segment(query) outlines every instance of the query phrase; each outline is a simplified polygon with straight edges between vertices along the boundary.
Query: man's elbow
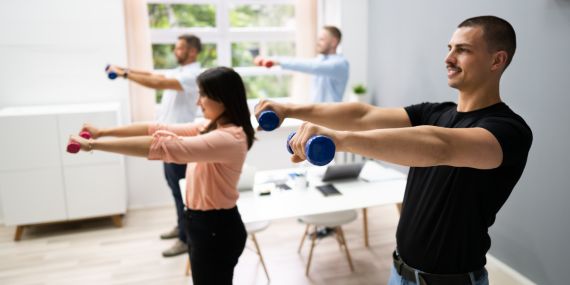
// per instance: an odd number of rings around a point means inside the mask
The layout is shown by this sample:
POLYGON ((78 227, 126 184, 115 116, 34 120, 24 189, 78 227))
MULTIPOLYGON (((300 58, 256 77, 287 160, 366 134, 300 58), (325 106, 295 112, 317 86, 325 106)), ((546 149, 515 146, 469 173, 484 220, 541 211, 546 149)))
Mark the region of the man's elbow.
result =
POLYGON ((454 156, 453 152, 449 146, 444 143, 441 143, 434 147, 429 151, 429 153, 431 157, 431 163, 429 163, 429 164, 437 166, 438 165, 453 165, 454 157, 454 156))
POLYGON ((165 90, 165 89, 170 90, 182 91, 182 88, 178 82, 172 82, 164 80, 157 80, 157 84, 158 88, 156 89, 160 89, 165 90))
POLYGON ((494 169, 499 167, 502 163, 502 153, 499 155, 490 152, 486 150, 482 150, 478 151, 474 150, 461 152, 457 151, 454 151, 452 147, 448 147, 447 150, 442 150, 439 155, 439 159, 440 163, 437 165, 447 165, 457 167, 466 167, 484 170, 494 169))

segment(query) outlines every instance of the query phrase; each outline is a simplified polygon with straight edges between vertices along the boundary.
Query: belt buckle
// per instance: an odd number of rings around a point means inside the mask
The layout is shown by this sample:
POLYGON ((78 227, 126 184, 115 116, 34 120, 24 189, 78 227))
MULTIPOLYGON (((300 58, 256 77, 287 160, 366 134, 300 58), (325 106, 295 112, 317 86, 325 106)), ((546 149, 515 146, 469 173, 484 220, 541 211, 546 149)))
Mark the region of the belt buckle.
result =
POLYGON ((395 267, 396 271, 399 275, 402 275, 401 270, 402 272, 402 268, 403 262, 395 250, 392 255, 393 259, 393 263, 395 267))

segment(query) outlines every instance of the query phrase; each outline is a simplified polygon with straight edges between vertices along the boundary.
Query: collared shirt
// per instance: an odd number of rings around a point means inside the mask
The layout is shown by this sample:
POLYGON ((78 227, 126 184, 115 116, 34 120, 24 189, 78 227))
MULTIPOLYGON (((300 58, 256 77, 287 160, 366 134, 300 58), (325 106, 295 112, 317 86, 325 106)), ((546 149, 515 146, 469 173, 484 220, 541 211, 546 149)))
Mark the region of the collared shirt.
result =
POLYGON ((205 134, 199 132, 206 126, 196 123, 170 125, 154 124, 149 126, 148 134, 153 136, 149 152, 148 159, 153 160, 162 160, 169 163, 188 164, 186 172, 186 204, 189 209, 197 210, 230 209, 235 207, 239 194, 237 186, 248 149, 247 137, 242 128, 231 124, 222 126, 205 134))
POLYGON ((198 86, 197 88, 196 79, 200 72, 200 65, 197 61, 193 63, 189 64, 165 71, 164 76, 178 80, 183 89, 182 91, 170 89, 165 89, 161 101, 157 121, 161 123, 166 123, 170 124, 175 123, 184 123, 191 122, 195 119, 197 110, 198 86))
POLYGON ((324 55, 322 54, 313 59, 278 58, 279 63, 282 68, 311 74, 315 75, 313 82, 313 88, 312 93, 314 102, 341 102, 347 85, 349 74, 349 64, 345 57, 339 54, 334 54, 324 55))

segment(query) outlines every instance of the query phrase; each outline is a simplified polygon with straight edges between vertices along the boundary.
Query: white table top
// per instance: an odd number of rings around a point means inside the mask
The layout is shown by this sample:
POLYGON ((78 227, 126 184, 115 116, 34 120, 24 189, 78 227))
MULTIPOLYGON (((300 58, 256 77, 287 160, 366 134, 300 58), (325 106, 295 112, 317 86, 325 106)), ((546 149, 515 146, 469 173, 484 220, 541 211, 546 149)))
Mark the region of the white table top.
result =
POLYGON ((406 184, 406 175, 392 169, 382 166, 376 162, 368 161, 365 166, 358 180, 346 181, 331 183, 343 194, 326 197, 314 187, 325 183, 319 181, 326 167, 312 167, 308 169, 309 186, 306 191, 298 190, 289 180, 286 184, 294 189, 288 190, 273 190, 270 195, 260 196, 259 192, 268 185, 268 181, 279 181, 286 182, 289 173, 297 172, 301 169, 287 169, 271 171, 260 171, 256 173, 254 191, 241 192, 237 204, 244 222, 252 222, 294 217, 345 210, 365 208, 374 206, 397 203, 402 201, 406 184))

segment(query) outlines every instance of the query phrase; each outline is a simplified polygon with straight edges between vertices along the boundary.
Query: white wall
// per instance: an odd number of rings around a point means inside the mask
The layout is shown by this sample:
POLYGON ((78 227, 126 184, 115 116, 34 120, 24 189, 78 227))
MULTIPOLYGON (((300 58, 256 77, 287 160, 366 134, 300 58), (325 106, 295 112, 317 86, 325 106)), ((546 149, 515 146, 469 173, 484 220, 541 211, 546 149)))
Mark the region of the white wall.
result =
POLYGON ((125 104, 127 85, 110 82, 105 76, 103 69, 107 63, 126 63, 126 57, 123 10, 122 1, 110 0, 95 1, 83 0, 60 0, 56 1, 31 0, 27 1, 5 1, 0 10, 0 61, 2 65, 0 72, 0 107, 26 105, 79 103, 109 101, 121 101, 125 104))
POLYGON ((491 14, 505 18, 512 23, 517 33, 518 46, 513 61, 503 76, 501 90, 503 100, 524 118, 533 130, 534 139, 525 171, 509 199, 499 213, 495 224, 490 229, 492 241, 491 254, 538 284, 568 284, 567 279, 570 232, 567 219, 570 214, 570 209, 567 205, 570 200, 568 166, 570 162, 570 153, 567 146, 570 139, 570 112, 566 111, 570 103, 568 92, 570 85, 568 68, 570 61, 570 0, 491 1, 458 1, 454 0, 434 1, 382 1, 370 0, 369 5, 369 79, 377 104, 384 106, 401 106, 426 101, 456 100, 456 91, 447 86, 446 70, 443 62, 447 51, 447 44, 455 28, 462 20, 473 16, 491 14))
MULTIPOLYGON (((123 3, 117 0, 100 0, 96 1, 82 0, 27 0, 25 1, 3 1, 0 10, 0 83, 0 108, 11 106, 42 105, 117 101, 121 103, 123 111, 123 118, 129 118, 127 104, 127 82, 111 82, 105 77, 104 68, 107 63, 126 63, 126 57, 123 3)), ((41 138, 38 138, 38 147, 41 147, 41 138)), ((2 138, 9 138, 8 134, 2 134, 2 138)), ((0 208, 0 222, 2 213, 0 208)))
POLYGON ((367 87, 368 75, 368 11, 368 0, 363 0, 345 1, 339 0, 320 0, 318 3, 318 23, 319 27, 326 25, 335 25, 342 31, 342 39, 339 51, 346 57, 350 64, 349 79, 345 95, 350 94, 352 87, 357 84, 363 84, 367 87))
MULTIPOLYGON (((9 1, 0 8, 0 61, 2 68, 0 72, 0 108, 11 106, 40 105, 117 101, 121 102, 123 113, 123 123, 128 123, 129 114, 128 101, 128 84, 121 79, 112 82, 106 78, 103 69, 107 63, 127 64, 123 1, 115 0, 31 0, 29 1, 9 1)), ((126 157, 126 165, 129 208, 140 208, 161 205, 170 205, 174 203, 163 175, 162 161, 149 161, 143 158, 126 157)), ((293 166, 285 149, 284 139, 295 127, 285 127, 279 130, 269 133, 260 132, 256 135, 258 139, 249 154, 247 163, 258 169, 273 169, 293 166)), ((0 208, 0 224, 3 219, 0 208)))

